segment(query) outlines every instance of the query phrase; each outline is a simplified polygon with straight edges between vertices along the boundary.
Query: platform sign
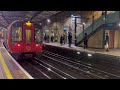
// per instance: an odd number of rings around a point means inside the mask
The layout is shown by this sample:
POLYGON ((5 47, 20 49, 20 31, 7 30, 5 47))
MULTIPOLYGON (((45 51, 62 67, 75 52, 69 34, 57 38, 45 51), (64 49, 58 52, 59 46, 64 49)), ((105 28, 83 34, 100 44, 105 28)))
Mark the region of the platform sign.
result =
POLYGON ((69 31, 69 26, 65 26, 63 27, 64 29, 65 30, 69 31))
POLYGON ((110 23, 105 25, 108 27, 113 27, 115 25, 112 23, 110 23))

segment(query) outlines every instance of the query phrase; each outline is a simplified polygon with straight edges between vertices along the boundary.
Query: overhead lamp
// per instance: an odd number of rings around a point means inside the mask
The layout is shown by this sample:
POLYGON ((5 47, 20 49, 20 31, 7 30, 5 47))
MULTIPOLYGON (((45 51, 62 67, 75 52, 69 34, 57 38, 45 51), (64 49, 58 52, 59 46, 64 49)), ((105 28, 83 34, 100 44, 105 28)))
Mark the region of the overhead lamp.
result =
POLYGON ((50 23, 50 19, 47 19, 47 22, 50 23))
POLYGON ((70 16, 73 17, 73 15, 70 16))
POLYGON ((85 23, 82 24, 85 25, 85 23))
POLYGON ((118 24, 119 26, 120 28, 120 23, 118 24))

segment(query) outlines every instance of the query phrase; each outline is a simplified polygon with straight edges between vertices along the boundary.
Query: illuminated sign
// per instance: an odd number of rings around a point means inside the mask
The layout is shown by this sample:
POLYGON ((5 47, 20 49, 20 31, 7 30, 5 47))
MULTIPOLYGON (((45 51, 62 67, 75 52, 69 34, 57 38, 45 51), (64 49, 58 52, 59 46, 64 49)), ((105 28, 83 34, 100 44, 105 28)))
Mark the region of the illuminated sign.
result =
POLYGON ((64 28, 63 26, 64 30, 69 30, 69 26, 64 26, 64 28))
POLYGON ((27 26, 31 26, 33 24, 29 22, 31 21, 29 21, 27 22, 26 23, 27 26))

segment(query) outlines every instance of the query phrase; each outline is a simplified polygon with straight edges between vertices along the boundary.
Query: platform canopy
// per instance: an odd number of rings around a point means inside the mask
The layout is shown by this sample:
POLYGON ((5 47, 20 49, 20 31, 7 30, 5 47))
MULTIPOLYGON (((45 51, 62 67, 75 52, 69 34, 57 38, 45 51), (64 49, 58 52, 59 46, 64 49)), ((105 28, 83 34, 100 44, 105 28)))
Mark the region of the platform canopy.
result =
POLYGON ((41 20, 51 17, 51 16, 62 12, 63 11, 0 11, 0 26, 4 28, 7 28, 11 22, 13 22, 15 20, 30 20, 34 21, 39 24, 41 21, 41 20))

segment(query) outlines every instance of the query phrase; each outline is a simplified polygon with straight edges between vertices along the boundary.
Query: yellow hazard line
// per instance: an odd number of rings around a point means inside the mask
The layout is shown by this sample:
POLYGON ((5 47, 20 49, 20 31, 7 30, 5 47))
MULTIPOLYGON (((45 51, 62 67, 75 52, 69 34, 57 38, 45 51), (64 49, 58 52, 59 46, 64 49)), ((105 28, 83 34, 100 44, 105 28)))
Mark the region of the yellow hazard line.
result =
POLYGON ((2 56, 2 55, 0 51, 0 60, 4 69, 5 72, 8 79, 13 79, 13 77, 11 73, 10 72, 10 71, 7 66, 2 56))

